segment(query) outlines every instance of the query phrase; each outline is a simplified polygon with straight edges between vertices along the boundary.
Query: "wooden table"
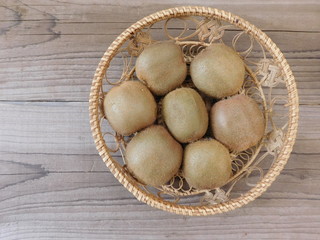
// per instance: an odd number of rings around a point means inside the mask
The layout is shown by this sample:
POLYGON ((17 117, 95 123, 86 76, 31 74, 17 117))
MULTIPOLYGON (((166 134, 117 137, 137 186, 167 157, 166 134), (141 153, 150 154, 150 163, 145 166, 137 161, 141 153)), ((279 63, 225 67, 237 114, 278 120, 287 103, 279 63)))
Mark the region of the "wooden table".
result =
POLYGON ((194 1, 186 0, 183 4, 200 4, 230 11, 248 20, 265 31, 282 49, 294 72, 299 89, 301 117, 298 137, 291 158, 281 175, 262 197, 240 209, 220 215, 208 217, 184 217, 157 210, 139 202, 126 190, 119 183, 106 168, 97 153, 90 132, 88 112, 88 98, 92 76, 100 58, 113 39, 131 24, 146 15, 165 8, 181 5, 181 1, 175 0, 126 1, 96 0, 91 1, 59 0, 46 1, 38 0, 0 0, 0 240, 19 239, 249 239, 320 239, 320 42, 320 2, 295 0, 271 1, 243 0, 235 1, 215 0, 194 1))

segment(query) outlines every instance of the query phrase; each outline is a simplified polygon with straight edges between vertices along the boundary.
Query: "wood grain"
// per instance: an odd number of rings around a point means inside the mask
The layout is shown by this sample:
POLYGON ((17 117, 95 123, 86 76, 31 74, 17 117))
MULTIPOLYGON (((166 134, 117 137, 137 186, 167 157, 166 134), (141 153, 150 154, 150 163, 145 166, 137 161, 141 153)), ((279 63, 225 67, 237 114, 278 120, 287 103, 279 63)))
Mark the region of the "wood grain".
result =
MULTIPOLYGON (((246 19, 262 29, 274 40, 287 57, 297 81, 301 103, 301 117, 298 137, 292 155, 285 169, 274 184, 258 199, 246 206, 225 214, 209 217, 184 217, 160 211, 139 202, 121 186, 104 165, 97 153, 90 132, 87 102, 93 73, 103 53, 116 36, 137 20, 155 11, 182 4, 179 0, 147 1, 138 0, 128 1, 95 0, 91 1, 77 0, 26 0, 18 1, 0 0, 0 240, 21 239, 320 239, 320 86, 319 82, 320 66, 320 15, 320 2, 315 0, 302 1, 298 0, 269 1, 247 0, 232 1, 218 0, 213 2, 208 0, 202 1, 201 5, 210 6, 230 11, 246 19)), ((117 60, 108 74, 110 79, 116 79, 120 69, 117 60)), ((275 94, 284 95, 286 90, 278 87, 275 94)), ((184 5, 201 4, 196 1, 186 0, 184 5)))
MULTIPOLYGON (((0 100, 11 100, 32 101, 36 100, 57 101, 87 101, 93 73, 101 56, 111 42, 132 23, 146 15, 160 9, 152 0, 147 4, 137 1, 128 5, 111 6, 109 2, 95 2, 99 7, 92 6, 89 12, 87 3, 80 1, 71 1, 67 3, 56 1, 26 1, 22 3, 18 1, 4 1, 5 7, 0 8, 0 15, 7 17, 0 20, 0 41, 6 43, 0 45, 0 100), (119 19, 115 23, 114 19, 119 19)), ((240 1, 235 4, 228 4, 222 8, 240 15, 265 30, 270 37, 275 41, 288 59, 302 92, 300 94, 302 104, 314 104, 320 92, 317 77, 320 73, 319 55, 320 22, 317 12, 320 8, 320 4, 280 4, 273 2, 253 4, 249 1, 240 1), (308 12, 301 21, 295 20, 294 25, 290 20, 296 16, 297 11, 308 12), (263 8, 263 16, 258 12, 249 8, 263 8), (300 28, 300 23, 304 23, 304 28, 300 28)), ((119 72, 113 71, 111 78, 119 77, 119 72)), ((161 5, 161 9, 169 7, 176 3, 161 5)), ((202 5, 211 5, 210 1, 204 1, 202 5)), ((217 7, 222 6, 222 2, 217 1, 217 7)), ((232 41, 230 36, 227 41, 232 41)))
POLYGON ((263 196, 248 206, 225 215, 210 218, 210 227, 205 224, 208 218, 184 218, 162 213, 138 202, 126 191, 108 171, 97 155, 88 127, 88 104, 80 102, 69 103, 27 102, 2 102, 0 108, 8 114, 0 116, 0 128, 1 134, 0 143, 3 148, 0 160, 0 193, 1 199, 0 216, 1 222, 0 229, 7 229, 3 234, 4 239, 10 239, 10 232, 19 233, 27 237, 45 238, 61 236, 62 239, 72 233, 72 237, 91 236, 96 239, 102 238, 106 234, 113 239, 123 239, 128 233, 131 240, 139 237, 163 239, 167 236, 177 239, 183 238, 183 234, 176 234, 175 228, 183 227, 184 231, 192 231, 195 240, 199 236, 204 239, 212 239, 208 232, 222 238, 264 238, 276 237, 278 232, 290 238, 299 235, 310 238, 319 233, 320 199, 320 177, 319 149, 320 141, 320 106, 301 106, 301 127, 293 154, 284 172, 263 196), (246 222, 238 226, 237 230, 228 231, 228 225, 237 222, 246 222), (41 227, 49 230, 44 232, 36 227, 36 236, 32 230, 36 222, 41 222, 41 227), (134 227, 123 229, 119 228, 123 220, 134 227), (273 226, 275 220, 278 225, 274 233, 265 230, 273 226), (62 232, 58 230, 67 224, 67 229, 62 232), (146 231, 143 237, 136 229, 146 231), (77 231, 80 225, 86 227, 82 230, 77 231), (110 221, 118 228, 113 230, 110 221), (19 218, 19 225, 13 220, 19 218), (134 220, 139 215, 141 220, 134 220), (159 221, 162 227, 158 229, 159 221), (226 221, 221 225, 220 220, 226 221), (95 222, 100 222, 96 227, 95 222), (22 230, 17 226, 23 226, 22 230), (206 234, 201 232, 205 229, 206 234), (164 233, 164 228, 168 233, 164 233))

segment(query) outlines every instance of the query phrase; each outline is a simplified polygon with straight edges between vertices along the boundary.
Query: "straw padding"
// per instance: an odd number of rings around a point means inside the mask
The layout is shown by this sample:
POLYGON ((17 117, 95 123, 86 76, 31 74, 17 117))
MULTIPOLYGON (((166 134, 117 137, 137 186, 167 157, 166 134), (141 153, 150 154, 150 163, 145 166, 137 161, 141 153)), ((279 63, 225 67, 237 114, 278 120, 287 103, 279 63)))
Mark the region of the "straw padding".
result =
POLYGON ((151 206, 167 211, 178 214, 197 216, 212 215, 218 213, 226 212, 240 207, 252 201, 261 195, 267 189, 280 173, 286 164, 291 152, 296 136, 298 124, 298 114, 299 108, 298 97, 295 80, 291 70, 287 62, 282 53, 269 37, 258 28, 241 18, 228 12, 214 8, 193 6, 179 7, 173 8, 157 12, 146 17, 137 22, 127 29, 120 35, 116 39, 110 46, 105 53, 102 58, 95 73, 92 84, 89 103, 90 122, 92 133, 98 152, 107 166, 120 183, 126 188, 139 200, 151 206), (211 17, 229 22, 243 30, 248 34, 254 37, 273 57, 275 62, 282 71, 287 89, 288 93, 289 119, 287 131, 283 146, 275 162, 260 182, 249 191, 239 197, 220 204, 209 206, 186 206, 166 201, 141 189, 126 173, 118 162, 112 158, 107 148, 101 132, 98 109, 99 98, 99 94, 106 70, 109 66, 112 59, 116 54, 121 45, 139 30, 153 23, 169 18, 170 17, 196 16, 211 17))

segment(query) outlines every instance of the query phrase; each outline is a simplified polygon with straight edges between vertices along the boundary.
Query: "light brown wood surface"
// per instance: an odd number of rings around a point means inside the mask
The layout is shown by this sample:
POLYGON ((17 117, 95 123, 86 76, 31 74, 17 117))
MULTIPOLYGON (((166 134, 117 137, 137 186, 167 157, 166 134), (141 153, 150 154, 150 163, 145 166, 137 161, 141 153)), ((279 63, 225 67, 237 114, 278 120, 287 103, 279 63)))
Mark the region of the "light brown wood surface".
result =
POLYGON ((99 0, 88 1, 54 0, 50 1, 34 0, 0 0, 0 240, 23 239, 320 239, 320 35, 320 2, 295 0, 271 1, 244 0, 230 1, 219 0, 213 1, 143 0, 121 1, 99 0), (298 137, 291 157, 283 172, 264 195, 246 206, 228 213, 209 217, 184 217, 160 211, 139 202, 123 188, 107 169, 97 153, 90 132, 87 101, 92 77, 100 58, 113 39, 134 22, 155 11, 181 5, 205 5, 230 11, 246 19, 265 31, 276 43, 284 53, 292 67, 298 86, 301 102, 301 117, 298 137))

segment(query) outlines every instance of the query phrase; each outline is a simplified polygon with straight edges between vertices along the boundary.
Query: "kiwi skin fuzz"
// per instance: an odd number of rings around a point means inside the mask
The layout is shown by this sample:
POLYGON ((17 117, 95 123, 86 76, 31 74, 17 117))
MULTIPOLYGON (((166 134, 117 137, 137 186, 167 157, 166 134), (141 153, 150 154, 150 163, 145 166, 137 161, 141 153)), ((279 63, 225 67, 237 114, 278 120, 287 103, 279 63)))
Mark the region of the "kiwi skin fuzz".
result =
POLYGON ((189 185, 197 189, 212 189, 220 187, 224 185, 228 181, 232 174, 231 162, 231 158, 228 149, 224 145, 217 141, 213 139, 205 139, 190 144, 186 146, 184 153, 183 164, 182 171, 185 178, 189 185))
POLYGON ((184 60, 183 52, 179 46, 173 42, 168 41, 154 43, 148 46, 144 49, 137 59, 136 64, 136 74, 138 78, 148 86, 152 93, 159 96, 165 95, 165 94, 181 85, 185 79, 187 74, 187 66, 184 60))
POLYGON ((155 99, 151 93, 145 85, 138 81, 126 81, 120 85, 112 88, 106 95, 104 99, 104 112, 110 124, 115 131, 120 134, 126 136, 138 131, 146 127, 151 125, 156 120, 157 114, 157 105, 155 99))
POLYGON ((211 111, 211 125, 214 137, 233 151, 240 152, 249 148, 257 144, 263 136, 265 131, 265 121, 264 116, 257 103, 251 98, 245 95, 237 95, 228 99, 220 101, 213 105, 211 111))
POLYGON ((183 143, 192 142, 197 140, 204 136, 207 130, 208 126, 208 114, 205 103, 201 97, 194 89, 188 88, 179 88, 173 91, 172 91, 165 96, 162 103, 162 114, 164 121, 170 132, 179 142, 183 143))
POLYGON ((169 181, 178 171, 182 163, 183 151, 182 147, 169 133, 163 126, 157 125, 153 125, 138 133, 132 139, 127 145, 125 157, 128 170, 139 182, 155 187, 163 185, 169 181))
POLYGON ((236 94, 240 89, 243 83, 245 75, 245 69, 244 64, 241 58, 234 50, 227 46, 221 43, 215 43, 207 47, 204 51, 203 51, 196 56, 191 63, 190 68, 190 72, 192 80, 196 87, 201 91, 209 96, 214 98, 219 99, 236 94))

